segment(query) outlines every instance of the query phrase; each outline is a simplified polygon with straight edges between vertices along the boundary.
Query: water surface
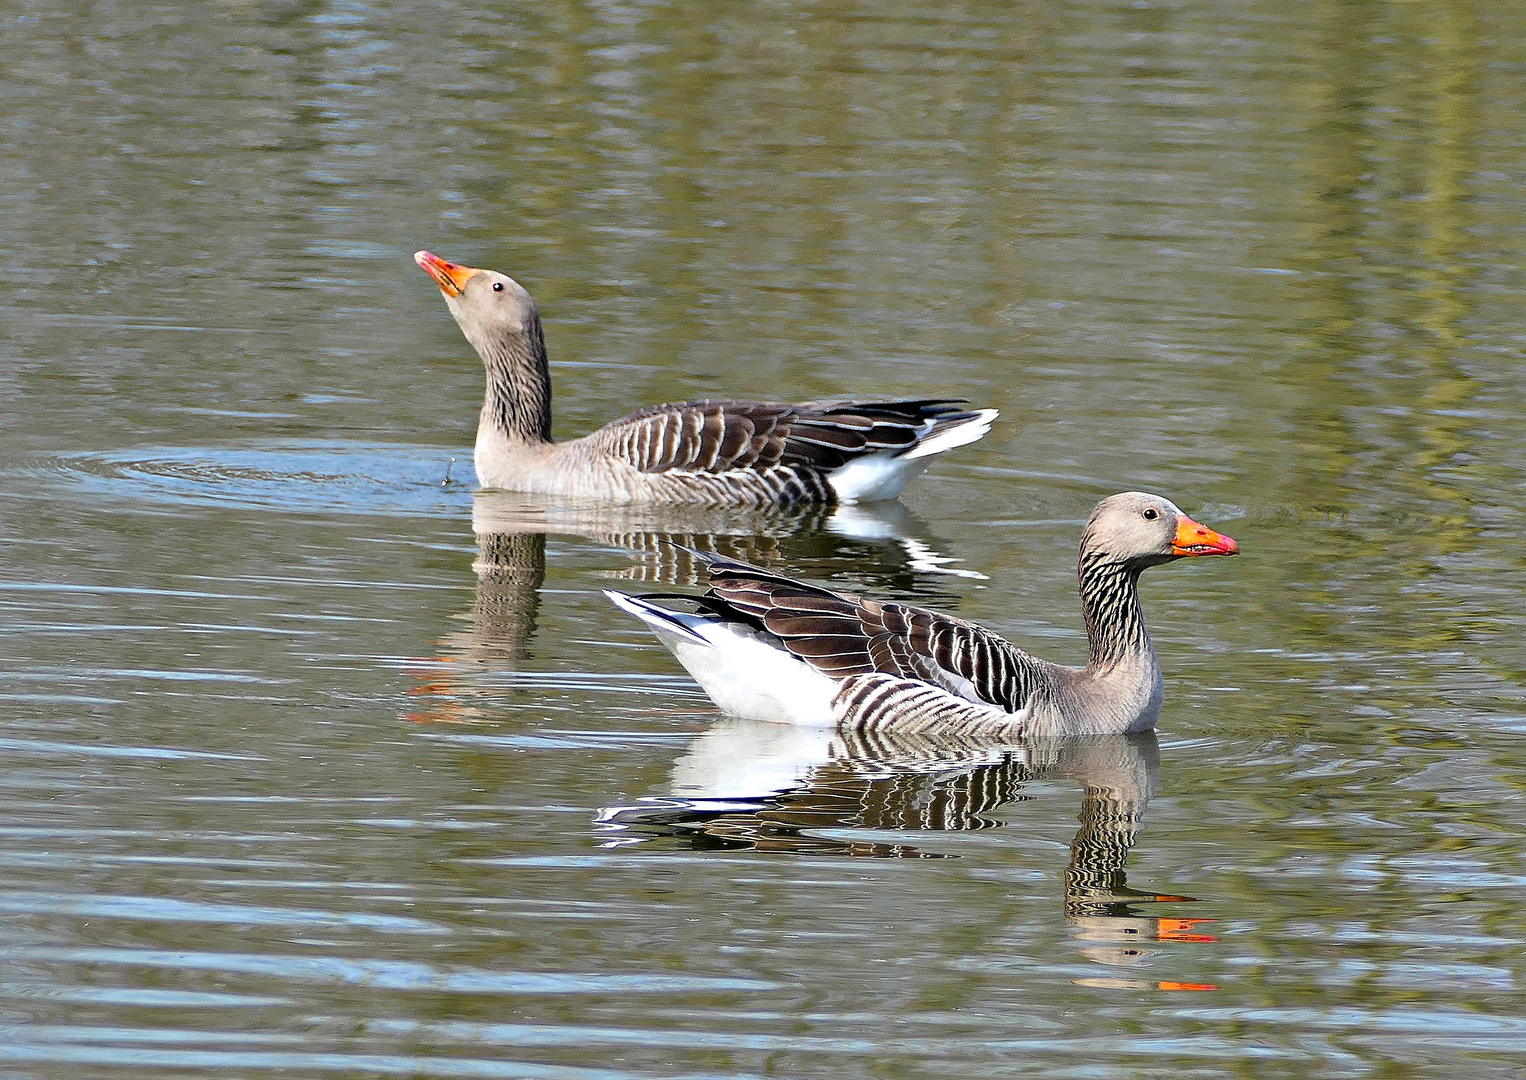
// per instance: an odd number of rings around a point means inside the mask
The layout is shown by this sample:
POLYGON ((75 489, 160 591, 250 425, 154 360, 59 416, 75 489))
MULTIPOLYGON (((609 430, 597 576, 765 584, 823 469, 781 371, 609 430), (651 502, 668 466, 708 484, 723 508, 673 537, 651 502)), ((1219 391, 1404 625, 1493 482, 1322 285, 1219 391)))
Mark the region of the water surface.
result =
POLYGON ((1472 3, 790 4, 705 10, 663 2, 463 7, 229 3, 13 7, 0 46, 7 98, 0 130, 0 954, 1 1064, 13 1076, 923 1077, 1516 1075, 1526 1047, 1522 916, 1526 686, 1522 368, 1526 14, 1472 3), (670 540, 971 617, 1058 661, 1084 658, 1073 545, 1094 501, 1131 487, 1157 491, 1241 541, 1245 555, 1151 571, 1143 591, 1167 686, 1158 734, 1069 744, 860 739, 727 721, 601 588, 689 588, 694 565, 670 540), (474 493, 469 458, 482 372, 410 253, 419 247, 516 275, 543 305, 562 435, 579 433, 640 403, 709 395, 957 394, 1003 410, 990 436, 940 461, 897 507, 851 515, 602 514, 474 493))

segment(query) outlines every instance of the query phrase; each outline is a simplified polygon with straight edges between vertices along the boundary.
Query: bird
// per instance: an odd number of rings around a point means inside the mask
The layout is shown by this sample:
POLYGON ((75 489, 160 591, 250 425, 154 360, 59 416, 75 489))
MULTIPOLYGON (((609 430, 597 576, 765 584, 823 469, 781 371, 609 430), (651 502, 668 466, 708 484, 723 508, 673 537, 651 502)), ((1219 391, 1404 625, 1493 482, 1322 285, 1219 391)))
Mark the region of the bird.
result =
POLYGON ((892 499, 940 453, 981 439, 999 414, 995 409, 964 410, 963 399, 809 402, 794 404, 724 400, 689 401, 645 407, 580 438, 552 442, 549 362, 538 308, 526 289, 504 273, 458 265, 421 249, 414 260, 435 281, 460 329, 482 359, 487 376, 474 453, 478 481, 484 487, 614 503, 672 503, 757 509, 795 505, 853 503, 892 499))
POLYGON ((609 600, 650 627, 722 711, 754 719, 871 730, 919 731, 957 728, 1039 735, 1113 735, 1153 729, 1162 702, 1163 678, 1144 620, 1136 585, 1144 569, 1188 557, 1237 555, 1238 542, 1191 519, 1164 496, 1126 491, 1098 502, 1085 525, 1079 546, 1078 579, 1090 657, 1080 669, 1037 658, 977 624, 934 610, 838 592, 718 555, 695 553, 708 570, 707 592, 687 597, 695 611, 676 611, 657 602, 673 595, 636 596, 605 589, 609 600))

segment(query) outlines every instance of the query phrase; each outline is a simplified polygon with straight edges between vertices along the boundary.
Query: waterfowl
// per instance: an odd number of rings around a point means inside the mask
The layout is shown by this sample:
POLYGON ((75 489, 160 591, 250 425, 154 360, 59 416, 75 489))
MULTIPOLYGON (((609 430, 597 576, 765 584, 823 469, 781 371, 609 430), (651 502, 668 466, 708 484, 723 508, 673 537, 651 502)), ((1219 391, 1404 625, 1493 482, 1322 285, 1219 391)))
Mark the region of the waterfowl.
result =
POLYGON ((536 304, 522 286, 502 273, 458 265, 421 250, 414 259, 437 284, 453 317, 484 363, 487 377, 474 454, 478 482, 485 487, 612 502, 668 502, 755 508, 812 503, 854 503, 894 498, 936 455, 982 438, 998 414, 994 409, 964 410, 960 398, 879 402, 833 401, 794 404, 709 400, 659 405, 639 410, 583 437, 556 444, 551 438, 549 361, 536 304))
POLYGON ((1128 491, 1100 501, 1085 526, 1079 547, 1078 580, 1089 645, 1086 667, 1064 667, 1033 656, 978 625, 938 611, 840 593, 716 555, 700 556, 708 571, 708 587, 691 612, 674 611, 647 598, 606 590, 612 602, 648 625, 722 710, 754 719, 907 731, 947 728, 1014 731, 1027 735, 1112 735, 1152 729, 1162 698, 1162 674, 1144 622, 1136 585, 1144 569, 1188 557, 1238 554, 1237 542, 1198 523, 1160 495, 1128 491))

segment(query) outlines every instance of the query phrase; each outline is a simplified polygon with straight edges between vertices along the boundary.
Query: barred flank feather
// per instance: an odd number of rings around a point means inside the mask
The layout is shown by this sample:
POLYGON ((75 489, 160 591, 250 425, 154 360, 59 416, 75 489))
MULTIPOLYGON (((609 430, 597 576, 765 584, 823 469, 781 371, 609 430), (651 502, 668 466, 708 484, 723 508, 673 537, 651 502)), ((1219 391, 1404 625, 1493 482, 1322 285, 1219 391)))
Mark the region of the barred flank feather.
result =
POLYGON ((843 679, 833 702, 834 714, 840 724, 867 731, 890 729, 904 734, 952 728, 965 732, 1020 735, 1024 730, 1025 712, 1010 713, 992 706, 969 702, 933 685, 876 672, 843 679))

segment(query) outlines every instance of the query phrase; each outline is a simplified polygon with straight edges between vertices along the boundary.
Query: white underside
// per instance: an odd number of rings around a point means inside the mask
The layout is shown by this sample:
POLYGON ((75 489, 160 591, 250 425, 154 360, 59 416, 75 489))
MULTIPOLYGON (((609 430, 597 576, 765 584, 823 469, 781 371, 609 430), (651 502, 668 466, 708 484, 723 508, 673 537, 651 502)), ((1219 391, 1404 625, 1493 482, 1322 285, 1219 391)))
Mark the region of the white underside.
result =
POLYGON ((838 684, 745 626, 669 611, 614 590, 605 590, 605 595, 619 607, 647 623, 717 706, 729 714, 750 719, 806 725, 828 725, 834 722, 832 703, 838 684))
POLYGON ((885 452, 857 458, 828 475, 828 479, 839 501, 845 503, 878 501, 896 498, 908 482, 922 472, 936 455, 979 440, 987 433, 999 413, 993 409, 983 409, 966 422, 950 427, 926 439, 908 452, 885 452))
POLYGON ((840 503, 882 501, 896 498, 908 483, 923 471, 930 462, 927 458, 912 460, 886 452, 857 458, 827 475, 827 479, 840 503))

